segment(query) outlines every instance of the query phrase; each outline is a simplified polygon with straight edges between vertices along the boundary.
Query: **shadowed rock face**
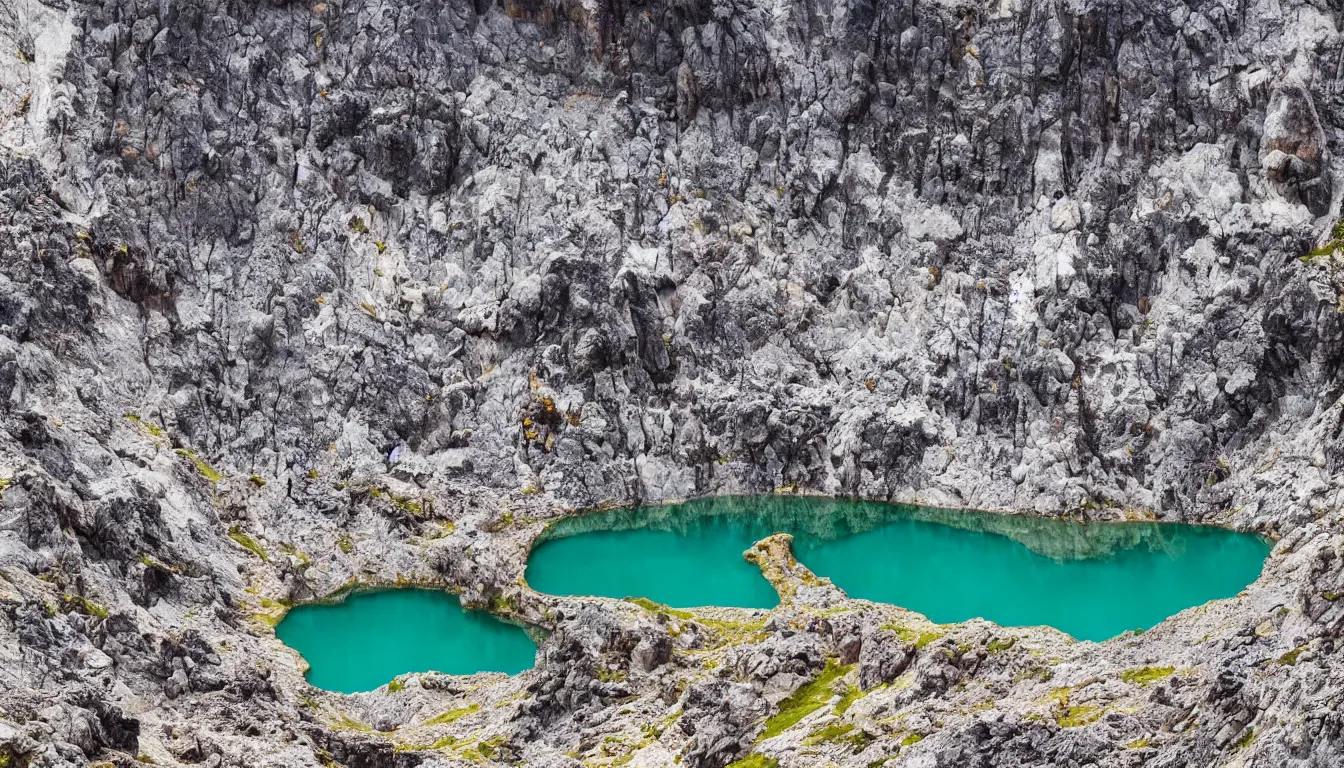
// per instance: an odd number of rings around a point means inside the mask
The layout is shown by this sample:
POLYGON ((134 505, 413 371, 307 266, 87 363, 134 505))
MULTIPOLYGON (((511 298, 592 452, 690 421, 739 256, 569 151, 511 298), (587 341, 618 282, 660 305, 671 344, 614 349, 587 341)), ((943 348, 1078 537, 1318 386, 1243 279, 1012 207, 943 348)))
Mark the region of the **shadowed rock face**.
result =
MULTIPOLYGON (((21 52, 0 74, 0 753, 41 765, 79 765, 141 750, 161 764, 397 765, 448 760, 443 750, 396 751, 386 737, 331 722, 413 723, 473 702, 483 706, 452 733, 505 737, 486 751, 559 767, 625 729, 647 762, 718 766, 756 747, 790 767, 810 762, 1041 765, 1080 760, 1205 764, 1234 759, 1337 763, 1335 640, 1344 610, 1335 486, 1341 460, 1338 180, 1340 9, 1307 3, 789 2, 163 3, 0 0, 0 46, 21 52), (801 605, 740 638, 722 621, 671 631, 667 614, 532 595, 516 584, 530 539, 555 508, 794 488, 813 492, 1098 519, 1126 516, 1229 524, 1285 537, 1249 595, 1103 648, 1041 645, 1063 668, 1027 679, 1025 650, 951 659, 933 645, 855 650, 856 638, 900 639, 870 605, 821 622, 801 605), (400 693, 303 705, 298 665, 254 618, 351 582, 434 581, 547 630, 535 673, 475 690, 432 676, 400 693), (759 718, 843 645, 868 684, 891 679, 880 660, 897 658, 915 682, 853 709, 870 742, 803 746, 811 720, 782 742, 752 743, 759 718), (1189 670, 1129 701, 1091 681, 1140 664, 1189 670), (751 658, 787 647, 802 662, 766 676, 751 658), (1061 712, 1027 714, 1071 685, 1061 712), (615 678, 639 646, 637 672, 615 678)), ((997 641, 971 625, 961 645, 997 641)))

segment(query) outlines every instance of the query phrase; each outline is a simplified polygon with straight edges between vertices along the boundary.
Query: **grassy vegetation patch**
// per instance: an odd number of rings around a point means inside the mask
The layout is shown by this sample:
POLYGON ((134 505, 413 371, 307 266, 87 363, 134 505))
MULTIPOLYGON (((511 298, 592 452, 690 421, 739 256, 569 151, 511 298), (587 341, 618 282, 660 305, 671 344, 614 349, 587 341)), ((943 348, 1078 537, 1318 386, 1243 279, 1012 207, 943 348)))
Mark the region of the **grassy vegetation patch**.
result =
POLYGON ((1102 711, 1099 707, 1091 705, 1075 705, 1065 707, 1056 713, 1055 720, 1061 727, 1068 728, 1083 726, 1094 722, 1101 717, 1102 711))
POLYGON ((840 665, 833 659, 828 659, 824 668, 816 678, 802 686, 780 704, 778 713, 767 720, 764 731, 758 738, 758 742, 779 735, 824 705, 834 696, 833 683, 853 669, 853 665, 840 665))
POLYGON ((691 614, 691 620, 715 633, 718 637, 718 641, 713 646, 717 648, 751 642, 758 642, 766 638, 769 634, 763 631, 769 616, 763 616, 755 620, 743 622, 711 618, 700 615, 691 614))
POLYGON ((471 705, 445 712, 421 724, 423 726, 446 724, 451 723, 466 716, 478 711, 480 708, 480 704, 471 704, 471 705))
POLYGON ((1254 728, 1249 728, 1233 743, 1233 748, 1239 750, 1248 746, 1254 741, 1256 735, 1254 728))
POLYGON ((492 758, 505 741, 505 736, 499 735, 478 742, 460 752, 461 757, 472 762, 483 762, 492 758))
POLYGON ((863 691, 856 687, 848 685, 839 702, 835 706, 834 711, 837 716, 843 716, 854 703, 865 695, 863 691))
POLYGON ((802 743, 806 746, 810 746, 827 743, 841 743, 849 745, 860 751, 871 741, 871 737, 863 731, 858 729, 854 724, 837 722, 826 726, 813 732, 806 737, 802 743))
POLYGON ((268 556, 265 550, 259 543, 243 532, 240 526, 236 524, 229 529, 229 537, 245 549, 256 555, 264 562, 269 562, 268 556))
POLYGON ((26 768, 30 762, 30 757, 26 754, 15 751, 12 747, 0 748, 0 768, 26 768))
POLYGON ((435 540, 445 538, 453 534, 456 529, 456 525, 451 521, 433 521, 422 534, 422 538, 428 540, 435 540))
POLYGON ((67 612, 73 611, 99 619, 106 619, 109 615, 108 609, 100 604, 79 595, 67 594, 62 597, 67 612))
POLYGON ((453 736, 445 736, 431 743, 425 744, 400 744, 395 747, 394 752, 405 752, 435 750, 445 749, 453 747, 458 743, 459 739, 453 736))
POLYGON ((141 553, 139 557, 139 562, 147 568, 154 568, 159 569, 176 574, 180 574, 180 570, 178 567, 169 565, 160 561, 148 553, 141 553))
POLYGON ((136 414, 132 413, 125 413, 123 417, 146 429, 153 437, 162 437, 164 434, 164 429, 144 420, 136 414))
POLYGON ((224 479, 224 475, 214 468, 194 451, 180 448, 173 451, 191 462, 200 474, 212 483, 218 483, 224 479))
POLYGON ((692 620, 694 617, 691 612, 672 608, 660 603, 641 597, 625 597, 625 601, 639 606, 650 612, 655 614, 662 613, 684 620, 692 620))
POLYGON ((253 619, 273 628, 284 618, 292 604, 287 600, 278 601, 263 597, 259 601, 263 611, 251 615, 253 619))
POLYGON ((296 558, 303 564, 310 564, 311 560, 306 554, 293 545, 285 542, 281 542, 277 546, 281 551, 296 558))
POLYGON ((398 495, 383 487, 374 486, 368 489, 369 495, 374 498, 385 498, 391 502, 399 509, 415 517, 422 517, 424 513, 424 506, 422 502, 411 497, 398 495))
POLYGON ((489 602, 489 610, 494 613, 502 615, 509 615, 521 612, 521 605, 515 597, 507 595, 497 595, 489 602))
POLYGON ((745 757, 728 765, 727 768, 778 768, 778 760, 757 753, 751 753, 745 757))
POLYGON ((880 627, 894 633, 901 642, 914 645, 917 649, 921 649, 943 637, 945 633, 939 630, 917 630, 894 624, 887 624, 880 627))
POLYGON ((1128 683, 1146 686, 1171 676, 1175 670, 1173 666, 1159 667, 1146 666, 1127 670, 1121 673, 1121 679, 1128 683))
POLYGON ((1292 666, 1297 663, 1299 655, 1306 650, 1306 646, 1299 646, 1280 656, 1277 661, 1279 665, 1292 666))
POLYGON ((1042 682, 1046 682, 1053 678, 1054 672, 1048 667, 1044 666, 1034 665, 1016 673, 1013 679, 1017 682, 1028 679, 1035 679, 1042 682))
POLYGON ((1300 258, 1306 263, 1311 264, 1317 259, 1330 256, 1338 249, 1344 249, 1344 219, 1340 219, 1331 229, 1331 240, 1313 249, 1307 255, 1300 258))
POLYGON ((1073 687, 1063 687, 1052 692, 1048 698, 1056 703, 1052 715, 1058 725, 1065 728, 1080 727, 1096 721, 1104 714, 1104 710, 1098 706, 1090 705, 1070 705, 1070 697, 1073 687))
POLYGON ((343 713, 337 713, 332 724, 332 728, 343 730, 351 730, 366 733, 373 733, 374 729, 370 726, 366 724, 354 719, 343 713))

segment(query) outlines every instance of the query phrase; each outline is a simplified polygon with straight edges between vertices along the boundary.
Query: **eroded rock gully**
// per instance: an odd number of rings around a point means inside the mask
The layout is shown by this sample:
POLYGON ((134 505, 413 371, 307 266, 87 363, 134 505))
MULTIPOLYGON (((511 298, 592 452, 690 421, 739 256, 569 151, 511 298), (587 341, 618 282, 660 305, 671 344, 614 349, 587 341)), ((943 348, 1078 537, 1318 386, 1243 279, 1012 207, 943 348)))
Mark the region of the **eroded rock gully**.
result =
POLYGON ((0 396, 0 765, 408 766, 464 763, 720 767, 754 752, 753 766, 1339 765, 1344 564, 1340 511, 1340 242, 1341 8, 1334 2, 754 2, 180 2, 0 0, 0 396), (561 509, 716 493, 797 490, 1099 519, 1125 516, 1220 523, 1281 536, 1263 577, 1242 594, 1098 647, 1042 629, 947 626, 802 583, 777 612, 672 612, 623 602, 542 597, 519 586, 528 541, 561 509), (437 583, 545 629, 536 669, 513 679, 411 676, 398 689, 342 698, 310 689, 269 628, 287 602, 324 596, 350 583, 437 583), (840 696, 758 743, 766 722, 832 692, 840 696))

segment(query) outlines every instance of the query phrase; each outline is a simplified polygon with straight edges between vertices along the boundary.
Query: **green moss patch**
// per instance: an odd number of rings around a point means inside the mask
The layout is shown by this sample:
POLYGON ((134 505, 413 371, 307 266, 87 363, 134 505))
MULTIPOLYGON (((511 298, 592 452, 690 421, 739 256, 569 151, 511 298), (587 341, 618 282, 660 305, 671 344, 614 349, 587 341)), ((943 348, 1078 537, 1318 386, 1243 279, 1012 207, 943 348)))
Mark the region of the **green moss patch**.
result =
POLYGON ((1056 703, 1052 715, 1058 725, 1065 728, 1079 727, 1095 722, 1104 714, 1104 710, 1100 707, 1092 705, 1069 705, 1070 694, 1074 691, 1072 687, 1065 687, 1054 690, 1048 698, 1056 703))
POLYGON ((354 719, 343 713, 337 713, 330 727, 340 730, 349 730, 367 733, 373 733, 376 731, 372 727, 360 721, 354 719))
POLYGON ((259 601, 263 611, 251 615, 253 619, 268 626, 273 628, 279 624, 293 605, 287 600, 274 600, 262 597, 259 601))
POLYGON ((471 705, 445 712, 421 724, 423 726, 448 724, 480 710, 480 704, 471 704, 471 705))
POLYGON ((847 744, 860 751, 871 741, 871 737, 853 724, 836 722, 826 726, 811 733, 804 739, 803 744, 809 746, 828 743, 837 744, 847 744))
POLYGON ((1171 676, 1175 670, 1173 666, 1159 667, 1146 666, 1126 670, 1121 673, 1121 679, 1128 683, 1146 686, 1171 676))
POLYGON ((1299 646, 1280 656, 1277 661, 1278 664, 1286 666, 1292 666, 1296 664, 1301 653, 1307 650, 1306 646, 1299 646))
POLYGON ((745 757, 734 762, 728 765, 727 768, 778 768, 778 761, 772 758, 756 753, 751 753, 745 757))
POLYGON ((422 502, 411 497, 394 494, 386 488, 374 486, 368 489, 369 495, 374 498, 385 498, 391 502, 399 509, 415 517, 422 517, 425 513, 424 506, 422 502))
POLYGON ((1103 713, 1099 707, 1088 705, 1066 706, 1056 714, 1055 720, 1061 727, 1068 728, 1083 726, 1094 722, 1100 718, 1103 713))
POLYGON ((212 483, 217 483, 223 480, 225 476, 214 468, 197 454, 195 451, 180 448, 173 451, 179 455, 188 459, 195 467, 200 474, 212 483))
POLYGON ((15 751, 13 747, 0 748, 0 768, 26 768, 30 763, 31 758, 26 754, 15 751))
POLYGON ((1306 256, 1300 257, 1305 263, 1312 264, 1318 259, 1331 256, 1336 250, 1344 249, 1344 219, 1340 219, 1331 229, 1331 240, 1313 249, 1306 256))
POLYGON ((853 665, 840 665, 833 659, 828 659, 824 668, 816 678, 802 686, 780 704, 777 714, 767 720, 764 731, 758 738, 758 742, 779 735, 826 704, 835 694, 832 689, 835 682, 853 669, 853 665))
POLYGON ((304 564, 310 564, 311 560, 306 554, 293 545, 285 542, 282 542, 276 546, 284 553, 294 557, 304 564))
POLYGON ((892 624, 887 624, 880 627, 894 633, 901 642, 914 645, 916 649, 921 649, 943 637, 945 633, 938 630, 916 630, 903 626, 892 624))
POLYGON ((164 429, 149 422, 144 420, 136 414, 132 413, 127 413, 122 415, 127 419, 147 430, 153 437, 162 437, 164 434, 164 429))
POLYGON ((768 634, 762 631, 769 618, 764 616, 754 621, 742 622, 710 618, 692 614, 692 620, 718 634, 719 641, 715 646, 735 645, 747 642, 756 642, 763 639, 768 634))
POLYGON ((505 736, 499 735, 478 742, 473 745, 462 750, 460 756, 464 759, 474 762, 483 762, 492 758, 505 741, 505 736))
POLYGON ((437 750, 452 748, 458 743, 459 739, 453 736, 445 736, 431 743, 425 744, 398 744, 394 749, 395 752, 403 752, 437 750))
POLYGON ((609 683, 613 683, 624 682, 627 678, 627 674, 625 671, 617 670, 597 669, 597 678, 602 682, 609 683))
POLYGON ((865 695, 865 692, 856 687, 848 686, 834 709, 834 713, 838 716, 843 716, 854 703, 865 695))
POLYGON ((108 609, 100 604, 79 595, 67 594, 62 597, 67 612, 73 611, 99 619, 106 619, 109 615, 108 609))
POLYGON ((1254 741, 1256 735, 1254 728, 1248 728, 1234 743, 1232 748, 1239 750, 1248 746, 1254 741))
POLYGON ((672 608, 660 603, 641 597, 625 597, 625 601, 639 606, 650 612, 655 614, 662 613, 684 620, 693 620, 694 616, 691 612, 672 608))
POLYGON ((245 549, 256 555, 264 562, 269 562, 268 556, 265 550, 259 543, 243 532, 240 526, 236 524, 229 529, 229 537, 245 549))

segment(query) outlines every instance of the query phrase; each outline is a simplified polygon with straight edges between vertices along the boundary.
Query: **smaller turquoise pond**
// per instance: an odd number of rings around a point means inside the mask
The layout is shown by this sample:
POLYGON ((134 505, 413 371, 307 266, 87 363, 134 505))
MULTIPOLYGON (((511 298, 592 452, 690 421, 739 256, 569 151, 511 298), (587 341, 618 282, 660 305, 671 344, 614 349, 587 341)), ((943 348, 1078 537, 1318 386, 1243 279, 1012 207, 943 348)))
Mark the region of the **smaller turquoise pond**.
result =
POLYGON ((400 589, 353 594, 340 603, 295 606, 276 627, 277 637, 304 657, 310 666, 307 678, 313 686, 346 694, 372 690, 405 673, 433 671, 454 674, 485 672, 517 673, 533 666, 536 647, 523 629, 501 621, 483 612, 463 610, 456 596, 436 590, 400 589))
POLYGON ((757 568, 741 556, 754 542, 779 531, 794 534, 794 556, 820 576, 828 577, 852 597, 894 604, 921 613, 940 624, 981 617, 1006 626, 1050 625, 1083 640, 1103 640, 1132 629, 1145 629, 1186 608, 1234 595, 1258 577, 1272 544, 1263 537, 1211 527, 1150 523, 1082 523, 1028 517, 955 511, 812 497, 722 497, 563 519, 547 529, 529 557, 526 578, 532 588, 547 594, 643 597, 675 607, 722 606, 773 608, 779 599, 757 568))

